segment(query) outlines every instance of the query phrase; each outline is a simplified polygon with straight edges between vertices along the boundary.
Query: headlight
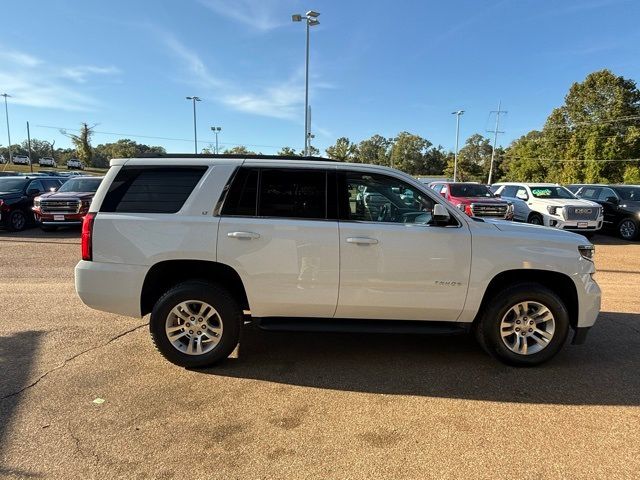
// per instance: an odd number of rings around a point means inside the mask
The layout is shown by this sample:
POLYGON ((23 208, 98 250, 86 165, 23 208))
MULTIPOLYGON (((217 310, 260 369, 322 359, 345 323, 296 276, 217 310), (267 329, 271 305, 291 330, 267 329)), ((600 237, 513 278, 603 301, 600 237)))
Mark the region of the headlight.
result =
POLYGON ((508 213, 512 213, 514 209, 513 205, 512 203, 508 203, 507 213, 508 211, 508 213))
POLYGON ((582 257, 590 261, 593 261, 595 252, 595 248, 594 245, 579 245, 578 249, 582 257))
POLYGON ((557 209, 560 207, 554 206, 547 206, 547 208, 548 212, 552 215, 557 215, 557 209))
POLYGON ((460 210, 464 212, 465 210, 465 205, 463 204, 458 204, 457 206, 460 210))
POLYGON ((34 207, 40 207, 41 201, 39 197, 36 197, 34 200, 34 207))

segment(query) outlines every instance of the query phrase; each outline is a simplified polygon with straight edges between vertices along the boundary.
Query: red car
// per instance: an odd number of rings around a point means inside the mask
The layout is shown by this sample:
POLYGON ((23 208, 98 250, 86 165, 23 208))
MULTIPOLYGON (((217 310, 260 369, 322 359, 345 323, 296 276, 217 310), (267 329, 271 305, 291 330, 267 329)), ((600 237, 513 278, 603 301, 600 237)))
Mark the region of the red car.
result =
POLYGON ((513 220, 513 205, 509 202, 501 199, 493 193, 487 186, 477 183, 455 182, 432 182, 429 186, 468 215, 474 217, 491 217, 509 220, 513 220))
POLYGON ((75 177, 63 184, 56 192, 46 193, 36 197, 32 208, 36 221, 44 231, 54 231, 60 226, 80 226, 88 210, 92 199, 103 178, 101 177, 75 177))

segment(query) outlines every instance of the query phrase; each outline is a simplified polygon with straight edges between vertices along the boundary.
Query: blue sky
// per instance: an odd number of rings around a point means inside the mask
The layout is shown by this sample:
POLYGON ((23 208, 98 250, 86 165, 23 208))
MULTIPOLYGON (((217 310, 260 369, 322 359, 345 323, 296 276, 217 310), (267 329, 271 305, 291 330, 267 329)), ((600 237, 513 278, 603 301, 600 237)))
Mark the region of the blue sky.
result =
MULTIPOLYGON (((291 22, 289 15, 311 9, 321 12, 320 25, 312 29, 310 92, 314 144, 322 150, 343 135, 356 142, 377 133, 390 137, 405 129, 452 150, 455 139, 455 109, 467 110, 461 122, 461 138, 492 128, 494 119, 489 113, 501 99, 505 115, 499 143, 504 145, 531 129, 540 127, 552 108, 561 104, 570 84, 604 67, 626 77, 640 81, 640 1, 628 0, 396 1, 279 0, 65 1, 8 0, 3 7, 3 24, 0 37, 0 92, 10 93, 10 116, 13 144, 26 139, 26 120, 30 121, 32 137, 57 141, 55 146, 66 146, 69 142, 55 127, 77 128, 82 121, 97 125, 96 133, 94 145, 127 137, 147 144, 162 145, 172 152, 192 152, 193 129, 191 104, 183 97, 196 94, 204 100, 198 104, 198 135, 201 148, 214 139, 208 127, 222 125, 221 145, 244 144, 264 153, 274 153, 284 144, 299 149, 303 147, 304 99, 304 24, 291 22)), ((0 116, 0 144, 6 144, 4 116, 0 116)))

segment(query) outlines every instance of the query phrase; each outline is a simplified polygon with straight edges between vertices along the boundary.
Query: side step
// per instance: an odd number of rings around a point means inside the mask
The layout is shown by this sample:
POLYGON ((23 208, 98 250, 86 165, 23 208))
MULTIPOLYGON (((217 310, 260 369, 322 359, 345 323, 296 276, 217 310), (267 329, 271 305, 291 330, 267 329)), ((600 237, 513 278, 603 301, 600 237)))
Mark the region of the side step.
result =
POLYGON ((273 317, 258 318, 254 317, 251 322, 263 330, 274 331, 332 332, 345 333, 430 334, 445 335, 466 333, 470 330, 471 324, 467 323, 424 321, 384 320, 338 319, 273 317))

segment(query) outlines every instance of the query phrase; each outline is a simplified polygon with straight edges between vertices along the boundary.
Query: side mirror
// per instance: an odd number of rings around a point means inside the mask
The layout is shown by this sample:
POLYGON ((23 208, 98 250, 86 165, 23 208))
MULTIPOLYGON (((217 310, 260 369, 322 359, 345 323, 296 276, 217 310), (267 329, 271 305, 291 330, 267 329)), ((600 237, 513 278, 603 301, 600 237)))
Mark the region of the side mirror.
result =
POLYGON ((448 223, 450 219, 450 215, 446 208, 442 204, 436 203, 433 209, 433 213, 432 217, 435 224, 444 224, 448 223))
POLYGON ((497 193, 495 193, 494 196, 496 198, 501 198, 501 194, 497 193))
POLYGON ((38 189, 35 189, 31 188, 33 189, 28 189, 26 193, 29 196, 35 196, 41 193, 40 192, 38 189))
POLYGON ((608 196, 605 201, 612 204, 617 205, 619 204, 619 201, 617 197, 613 196, 608 196))

